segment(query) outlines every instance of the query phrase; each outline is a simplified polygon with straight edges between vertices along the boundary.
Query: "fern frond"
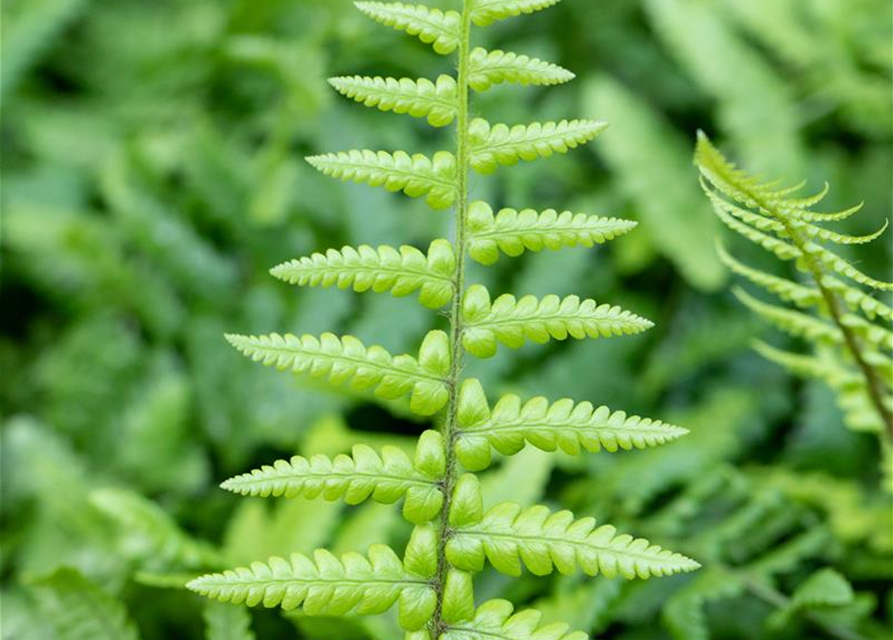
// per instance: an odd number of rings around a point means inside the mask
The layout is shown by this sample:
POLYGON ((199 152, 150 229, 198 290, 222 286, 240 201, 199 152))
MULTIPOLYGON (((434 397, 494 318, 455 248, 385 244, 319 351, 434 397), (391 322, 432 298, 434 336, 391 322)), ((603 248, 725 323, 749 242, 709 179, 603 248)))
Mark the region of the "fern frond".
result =
POLYGON ((330 153, 306 158, 312 166, 326 175, 345 181, 350 181, 383 187, 392 192, 401 191, 412 197, 426 196, 426 200, 433 209, 446 209, 454 203, 455 195, 456 159, 450 152, 438 151, 432 159, 422 154, 410 155, 402 151, 397 151, 392 154, 384 151, 352 150, 347 152, 330 153))
POLYGON ((461 34, 461 15, 455 11, 446 11, 421 5, 412 5, 399 2, 390 3, 378 2, 355 2, 355 6, 362 12, 374 20, 382 24, 418 37, 423 43, 431 44, 436 52, 442 55, 451 54, 459 45, 461 34))
POLYGON ((124 604, 89 580, 76 570, 68 568, 60 568, 50 575, 33 582, 38 606, 54 631, 57 640, 138 640, 139 636, 136 627, 128 617, 124 604))
POLYGON ((751 267, 737 260, 727 251, 721 241, 717 237, 716 246, 720 260, 731 270, 784 300, 803 308, 818 306, 824 302, 821 292, 816 288, 803 285, 790 280, 773 275, 751 267))
POLYGON ((848 245, 869 243, 881 236, 889 226, 889 221, 885 221, 884 225, 875 232, 861 236, 857 236, 842 234, 814 225, 803 222, 795 221, 790 221, 793 228, 802 230, 810 238, 822 240, 838 244, 848 245))
POLYGON ((687 557, 664 549, 643 539, 637 539, 625 534, 619 535, 612 525, 597 526, 594 518, 575 519, 570 511, 551 512, 546 506, 538 505, 523 509, 519 504, 507 502, 497 505, 488 511, 478 523, 466 524, 456 528, 447 546, 447 557, 453 565, 464 570, 481 571, 485 558, 501 573, 514 576, 520 575, 523 563, 534 575, 548 575, 554 567, 564 574, 573 573, 578 566, 589 576, 602 574, 610 578, 620 575, 628 579, 667 575, 696 570, 700 565, 687 557))
POLYGON ((467 219, 469 256, 482 264, 491 265, 498 260, 500 251, 510 257, 520 256, 526 250, 537 252, 546 249, 554 250, 581 245, 588 248, 626 234, 637 226, 636 222, 615 218, 608 218, 567 211, 559 213, 552 209, 537 212, 531 209, 517 210, 504 208, 494 216, 493 210, 486 202, 478 201, 470 205, 467 219))
POLYGON ((588 634, 582 631, 569 631, 568 625, 561 623, 541 625, 542 614, 532 608, 514 613, 514 605, 506 600, 488 600, 476 609, 473 619, 449 625, 445 633, 440 636, 442 640, 477 640, 482 637, 492 638, 496 640, 588 640, 588 634))
POLYGON ((251 629, 251 619, 250 612, 245 608, 208 600, 203 608, 203 617, 206 629, 205 640, 256 640, 256 636, 251 629))
POLYGON ((548 157, 555 153, 565 153, 569 150, 595 139, 608 125, 602 121, 578 120, 517 125, 510 127, 504 124, 493 125, 481 118, 475 118, 469 126, 470 162, 473 169, 483 174, 492 174, 500 165, 509 166, 517 164, 519 160, 530 161, 548 157))
POLYGON ((864 383, 858 374, 843 368, 836 366, 826 360, 813 356, 804 355, 782 350, 760 341, 754 341, 753 347, 761 356, 783 367, 795 375, 806 378, 814 378, 822 380, 834 389, 864 387, 864 383))
POLYGON ((558 65, 524 55, 498 50, 491 51, 478 47, 471 51, 469 59, 469 70, 468 83, 471 88, 479 92, 485 91, 494 85, 506 82, 524 85, 538 85, 549 86, 569 82, 575 78, 575 74, 558 65))
MULTIPOLYGON (((774 254, 781 259, 787 261, 802 257, 802 252, 791 244, 755 229, 731 215, 722 207, 714 206, 714 210, 718 217, 727 227, 770 252, 774 254)), ((706 187, 702 181, 702 187, 706 187)))
MULTIPOLYGON (((432 473, 422 464, 414 465, 404 451, 394 446, 385 446, 380 455, 366 445, 358 444, 353 447, 351 456, 342 454, 332 458, 319 454, 309 459, 297 455, 288 460, 279 460, 274 463, 227 480, 221 484, 222 488, 245 496, 276 497, 283 496, 287 498, 302 496, 313 499, 320 496, 327 500, 344 499, 347 504, 356 505, 369 498, 388 505, 406 496, 403 512, 409 521, 417 523, 424 522, 436 516, 443 502, 443 496, 438 484, 443 474, 443 464, 432 473)), ((442 439, 437 432, 427 431, 420 443, 420 458, 423 463, 432 453, 423 451, 425 447, 440 447, 439 458, 444 456, 442 439)))
POLYGON ((828 249, 814 242, 809 242, 804 249, 805 253, 815 257, 828 268, 840 275, 842 275, 858 283, 869 287, 873 289, 885 291, 893 291, 893 282, 881 281, 873 278, 863 273, 840 256, 828 249))
POLYGON ((544 451, 552 452, 558 449, 570 455, 578 455, 582 449, 594 453, 604 449, 612 453, 620 450, 643 449, 672 441, 688 433, 687 429, 637 416, 628 416, 622 411, 612 411, 603 406, 596 408, 589 402, 576 403, 566 398, 551 403, 544 397, 536 397, 522 404, 521 399, 512 394, 501 397, 491 410, 482 386, 478 379, 465 379, 460 391, 458 413, 459 438, 456 444, 456 453, 462 465, 473 472, 483 469, 490 465, 491 446, 503 455, 514 455, 523 449, 526 443, 544 451))
MULTIPOLYGON (((872 323, 857 315, 853 314, 845 314, 841 316, 841 324, 850 329, 857 335, 864 339, 868 345, 881 349, 889 350, 893 349, 893 331, 882 326, 872 323)), ((887 366, 885 361, 882 366, 887 366)))
POLYGON ((424 415, 431 415, 443 407, 448 398, 445 379, 449 369, 450 356, 447 335, 439 331, 432 331, 426 337, 421 348, 418 360, 408 355, 393 356, 380 346, 365 347, 359 340, 352 336, 339 337, 331 333, 325 333, 318 339, 310 334, 300 337, 290 334, 285 335, 251 336, 227 335, 227 340, 238 350, 255 361, 283 370, 288 369, 296 373, 307 373, 314 377, 325 377, 335 386, 350 380, 355 388, 360 390, 374 388, 376 395, 388 399, 395 399, 410 393, 412 411, 424 415))
POLYGON ((393 295, 399 297, 409 295, 420 289, 419 301, 428 308, 439 308, 449 301, 453 292, 452 275, 456 261, 452 246, 447 240, 438 239, 431 243, 427 256, 414 247, 403 245, 399 251, 392 247, 384 245, 374 249, 366 244, 356 248, 345 246, 341 250, 329 249, 325 254, 319 253, 284 263, 272 269, 270 273, 275 277, 295 285, 346 288, 352 286, 356 292, 372 291, 379 293, 390 291, 393 295))
POLYGON ((808 211, 794 211, 790 212, 791 217, 804 222, 834 222, 844 220, 861 211, 864 207, 864 202, 857 205, 841 211, 828 213, 808 211))
POLYGON ((481 285, 472 285, 465 293, 462 309, 464 323, 463 344, 470 354, 486 359, 495 355, 498 341, 511 348, 521 348, 528 339, 537 343, 544 343, 551 339, 564 340, 570 336, 576 339, 593 338, 637 334, 652 327, 653 323, 619 307, 606 304, 599 305, 592 299, 581 300, 575 294, 562 299, 555 295, 548 295, 540 300, 533 296, 525 296, 518 300, 512 294, 504 294, 491 303, 489 291, 481 285))
POLYGON ((822 278, 821 284, 841 297, 850 309, 862 311, 870 320, 878 317, 893 323, 893 308, 855 288, 829 275, 822 278))
POLYGON ((312 559, 302 554, 292 554, 289 560, 277 557, 270 558, 266 563, 255 562, 251 566, 202 576, 188 583, 187 588, 212 599, 251 606, 262 605, 268 608, 280 606, 285 610, 293 610, 303 605, 302 611, 308 615, 344 615, 348 613, 371 614, 381 613, 389 609, 399 600, 401 625, 410 630, 418 629, 426 623, 433 611, 436 597, 427 577, 408 572, 399 558, 387 545, 375 544, 369 548, 368 557, 354 552, 345 553, 340 559, 325 549, 316 550, 312 559))
POLYGON ((556 5, 561 0, 475 0, 472 6, 471 18, 475 25, 485 27, 496 21, 525 14, 530 14, 556 5))
POLYGON ((330 78, 329 83, 339 92, 345 96, 370 107, 376 107, 382 111, 392 111, 398 114, 407 114, 418 118, 425 117, 433 127, 442 127, 451 124, 457 115, 457 85, 455 79, 448 75, 440 75, 435 82, 423 78, 419 80, 356 76, 330 78))
POLYGON ((823 342, 840 345, 843 341, 843 337, 836 327, 806 314, 782 307, 763 302, 746 293, 743 289, 736 287, 733 292, 737 299, 754 312, 782 330, 796 337, 800 337, 812 342, 823 342))

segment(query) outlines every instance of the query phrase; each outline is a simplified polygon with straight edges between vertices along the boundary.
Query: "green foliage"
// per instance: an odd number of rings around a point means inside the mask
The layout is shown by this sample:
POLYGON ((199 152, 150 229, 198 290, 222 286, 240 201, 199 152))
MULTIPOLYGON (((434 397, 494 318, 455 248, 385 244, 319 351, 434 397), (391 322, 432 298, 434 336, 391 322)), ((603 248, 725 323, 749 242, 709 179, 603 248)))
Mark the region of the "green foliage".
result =
POLYGON ((733 230, 784 260, 795 260, 799 270, 808 274, 813 282, 808 286, 752 268, 735 259, 719 244, 719 257, 736 272, 784 300, 806 309, 815 308, 820 317, 763 302, 739 289, 734 290, 736 297, 751 310, 780 329, 819 348, 824 344, 837 348, 820 359, 803 358, 766 346, 758 347, 765 356, 797 374, 822 379, 840 393, 840 402, 851 428, 876 432, 887 445, 893 436, 893 383, 888 373, 893 367, 890 352, 893 348, 893 330, 875 323, 878 316, 889 321, 888 306, 871 297, 854 285, 840 280, 839 276, 876 290, 892 290, 893 283, 880 281, 865 274, 823 244, 863 244, 878 238, 887 228, 887 222, 875 233, 858 236, 837 233, 816 225, 816 221, 840 221, 856 213, 862 205, 834 213, 820 213, 812 209, 828 195, 829 184, 813 196, 793 197, 805 184, 781 189, 778 183, 767 183, 736 168, 700 133, 695 160, 702 175, 702 186, 720 219, 733 230))
POLYGON ((490 51, 477 47, 469 54, 469 86, 476 91, 485 92, 494 85, 507 82, 525 85, 555 85, 571 81, 576 77, 573 73, 559 66, 539 59, 500 50, 490 51))

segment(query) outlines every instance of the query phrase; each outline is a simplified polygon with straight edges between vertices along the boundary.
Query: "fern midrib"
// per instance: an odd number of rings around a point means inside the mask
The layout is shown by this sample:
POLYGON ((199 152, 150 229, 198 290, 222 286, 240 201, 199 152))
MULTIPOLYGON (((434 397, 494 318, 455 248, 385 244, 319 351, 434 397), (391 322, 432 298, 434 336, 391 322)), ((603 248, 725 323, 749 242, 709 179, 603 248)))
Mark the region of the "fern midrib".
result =
POLYGON ((473 427, 464 427, 461 433, 473 433, 480 436, 480 432, 490 433, 497 432, 512 432, 516 431, 523 432, 541 429, 547 429, 580 432, 590 432, 595 431, 601 434, 609 433, 616 435, 667 436, 671 435, 671 429, 665 424, 662 429, 653 423, 647 427, 637 426, 633 427, 591 424, 582 424, 571 422, 563 422, 559 421, 549 422, 527 419, 522 416, 515 421, 502 423, 489 421, 473 427))
POLYGON ((436 597, 435 609, 429 626, 433 640, 438 640, 446 628, 443 618, 444 593, 448 571, 446 547, 451 534, 449 519, 453 491, 457 476, 455 446, 458 433, 458 399, 464 350, 462 338, 463 331, 462 306, 465 284, 466 224, 468 209, 468 175, 470 168, 469 129, 469 80, 471 40, 471 15, 475 0, 462 0, 462 7, 457 66, 457 95, 456 152, 457 166, 455 187, 456 191, 455 220, 456 243, 455 247, 456 263, 450 312, 450 349, 451 359, 447 382, 448 394, 447 414, 442 429, 445 448, 445 472, 443 482, 443 503, 441 509, 437 534, 437 566, 433 581, 436 597))
POLYGON ((281 578, 273 577, 271 578, 259 578, 255 580, 235 580, 228 578, 218 584, 211 583, 212 586, 226 588, 247 588, 267 585, 290 584, 298 584, 311 586, 317 584, 324 586, 343 585, 400 585, 404 584, 419 585, 428 585, 428 581, 421 579, 401 579, 359 578, 355 579, 347 578, 341 578, 329 580, 316 578, 303 579, 298 577, 281 578))
POLYGON ((665 557, 658 555, 649 556, 639 552, 630 552, 625 549, 620 550, 592 544, 585 540, 575 540, 562 537, 554 537, 547 535, 531 535, 484 530, 468 529, 455 529, 454 534, 480 538, 494 538, 519 541, 532 541, 568 545, 598 552, 636 559, 653 563, 667 561, 677 562, 679 566, 684 566, 685 562, 673 557, 674 554, 670 553, 665 557))
POLYGON ((311 472, 305 473, 299 473, 262 477, 251 477, 244 480, 237 477, 227 483, 234 487, 246 487, 279 481, 297 480, 303 482, 306 478, 349 480, 356 478, 367 478, 393 481, 394 483, 427 486, 437 485, 437 482, 416 478, 410 478, 403 476, 397 476, 389 474, 381 474, 353 471, 341 473, 335 472, 315 473, 311 472))
POLYGON ((607 321, 629 321, 634 322, 644 320, 627 312, 621 312, 620 316, 596 315, 591 314, 585 315, 580 313, 570 314, 563 314, 558 311, 554 314, 540 315, 534 312, 529 315, 499 319, 488 319, 477 322, 468 322, 467 327, 476 329, 487 328, 496 326, 516 324, 525 325, 529 322, 546 322, 559 321, 570 322, 576 320, 585 323, 607 321), (622 313, 630 314, 624 317, 622 313))
POLYGON ((324 358, 335 361, 341 361, 367 367, 399 374, 399 375, 411 378, 422 378, 437 382, 442 384, 446 382, 443 378, 425 373, 420 369, 413 371, 408 371, 392 365, 390 366, 375 362, 374 360, 368 359, 353 358, 348 356, 340 355, 335 355, 320 351, 311 351, 304 349, 297 349, 286 345, 282 346, 263 347, 266 349, 273 349, 277 351, 292 354, 296 356, 324 358))
MULTIPOLYGON (((347 265, 334 267, 328 266, 307 266, 300 264, 296 266, 290 264, 288 268, 301 275, 307 274, 311 276, 323 276, 334 273, 361 274, 372 274, 380 272, 390 273, 400 276, 414 275, 419 278, 443 282, 452 283, 452 277, 440 275, 426 269, 419 269, 408 267, 401 268, 382 265, 367 266, 363 265, 347 265)), ((287 278, 290 273, 283 273, 287 278)))
POLYGON ((583 237, 590 237, 590 233, 605 233, 610 231, 614 231, 607 222, 599 226, 595 225, 587 226, 583 227, 570 225, 552 226, 544 226, 514 227, 510 229, 480 232, 472 232, 469 237, 475 239, 487 239, 511 237, 524 237, 534 233, 543 235, 552 233, 567 234, 572 234, 583 237))
POLYGON ((865 360, 860 339, 843 323, 839 297, 822 283, 826 271, 805 248, 807 244, 799 230, 790 225, 785 216, 778 214, 772 206, 750 189, 746 189, 746 193, 762 208, 774 216, 783 224, 790 239, 801 254, 803 260, 824 299, 831 318, 843 335, 847 348, 865 379, 870 400, 885 426, 887 440, 893 439, 893 416, 886 406, 884 398, 885 393, 881 382, 873 369, 865 360))

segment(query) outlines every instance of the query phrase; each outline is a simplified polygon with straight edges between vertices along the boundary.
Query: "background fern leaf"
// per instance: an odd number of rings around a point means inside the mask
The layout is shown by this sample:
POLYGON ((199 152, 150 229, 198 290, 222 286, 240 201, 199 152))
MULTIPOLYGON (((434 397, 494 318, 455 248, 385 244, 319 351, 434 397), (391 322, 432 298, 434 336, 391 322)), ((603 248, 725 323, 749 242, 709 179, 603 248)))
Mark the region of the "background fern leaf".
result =
POLYGON ((607 337, 640 333, 654 326, 651 322, 619 307, 606 304, 600 305, 591 299, 582 300, 574 295, 562 299, 555 295, 548 295, 540 300, 533 296, 524 296, 519 300, 510 294, 504 294, 491 303, 489 292, 482 285, 473 285, 466 291, 462 310, 465 327, 463 334, 463 344, 470 353, 483 359, 495 355, 498 341, 512 348, 520 348, 528 340, 543 344, 551 339, 564 340, 570 337, 577 339, 607 337))
POLYGON ((689 432, 684 428, 637 416, 628 416, 622 411, 611 412, 605 405, 596 408, 589 402, 576 403, 566 398, 551 403, 543 396, 532 398, 524 404, 516 394, 502 396, 491 411, 480 382, 475 379, 467 379, 460 390, 458 422, 461 430, 456 447, 458 458, 468 470, 477 471, 490 465, 490 446, 504 455, 513 455, 521 451, 528 442, 539 449, 551 452, 559 449, 570 455, 578 455, 582 448, 590 452, 641 449, 670 442, 689 432))
POLYGON ((471 51, 469 59, 470 69, 468 79, 469 86, 476 91, 482 92, 494 85, 506 82, 524 85, 554 85, 568 82, 576 78, 574 73, 557 65, 539 59, 500 50, 487 51, 479 46, 471 51))
POLYGON ((329 82, 335 89, 345 96, 370 107, 376 107, 382 111, 392 111, 398 114, 407 114, 418 118, 425 117, 432 126, 441 127, 451 124, 457 115, 457 86, 454 77, 445 74, 438 76, 436 83, 424 78, 416 80, 361 76, 330 78, 329 82))
POLYGON ((502 209, 494 216, 491 206, 482 200, 470 204, 468 215, 468 249, 471 257, 482 264, 491 265, 497 261, 501 252, 511 257, 520 256, 526 250, 537 252, 546 249, 554 250, 581 245, 588 248, 626 234, 637 226, 636 222, 615 218, 608 218, 567 211, 559 213, 552 209, 537 212, 531 209, 518 210, 507 208, 502 209))
POLYGON ((324 549, 317 550, 312 560, 301 554, 292 554, 289 561, 275 556, 265 563, 255 562, 251 566, 199 577, 187 584, 187 588, 212 599, 235 604, 260 605, 269 608, 280 606, 285 610, 293 610, 303 605, 302 611, 308 615, 343 615, 355 611, 362 614, 383 613, 400 599, 400 622, 411 631, 429 619, 434 603, 434 595, 427 578, 408 572, 397 555, 387 545, 375 544, 369 548, 368 557, 349 551, 339 559, 324 549))
POLYGON ((424 473, 413 465, 408 456, 399 447, 385 446, 380 455, 366 445, 358 444, 353 447, 351 456, 340 454, 333 459, 319 453, 309 459, 297 455, 288 460, 279 460, 274 463, 230 479, 221 484, 222 488, 244 495, 266 497, 322 497, 327 500, 344 499, 347 504, 356 505, 371 497, 374 501, 390 504, 406 496, 404 514, 412 522, 424 522, 431 519, 439 512, 444 497, 436 483, 441 479, 424 473))
POLYGON ((563 120, 559 122, 534 123, 530 125, 517 125, 510 127, 504 124, 492 125, 482 118, 475 118, 469 128, 470 152, 470 163, 473 169, 483 174, 492 174, 500 165, 509 166, 517 164, 520 160, 529 161, 548 157, 555 153, 564 153, 595 138, 608 127, 605 122, 586 120, 563 120))
POLYGON ((295 285, 346 288, 352 286, 355 291, 362 292, 371 290, 377 293, 389 291, 396 296, 407 296, 420 289, 419 302, 430 308, 437 308, 447 303, 452 295, 453 287, 451 275, 455 267, 455 256, 451 244, 445 240, 435 240, 430 245, 427 256, 413 246, 403 245, 399 251, 387 245, 380 246, 377 250, 367 245, 361 245, 356 248, 345 246, 341 250, 329 249, 325 254, 317 253, 281 264, 270 271, 273 276, 295 285))
POLYGON ((452 564, 463 570, 481 570, 485 557, 502 574, 520 576, 522 563, 535 575, 548 575, 556 567, 560 573, 573 573, 578 566, 588 576, 602 574, 609 578, 619 575, 629 579, 668 575, 696 570, 700 565, 695 561, 652 544, 643 539, 636 539, 626 534, 618 535, 614 527, 606 524, 597 528, 594 518, 575 519, 570 511, 551 512, 546 506, 538 505, 524 509, 518 504, 509 502, 497 505, 486 512, 478 524, 458 526, 447 547, 447 555, 452 564))
POLYGON ((528 14, 557 5, 560 0, 474 0, 471 17, 475 25, 483 27, 490 25, 495 21, 517 16, 524 14, 528 14))
POLYGON ((455 157, 449 152, 439 151, 431 159, 422 154, 410 155, 402 151, 397 151, 392 154, 384 151, 353 150, 346 152, 340 152, 308 157, 307 161, 315 168, 326 175, 345 181, 350 181, 383 187, 392 192, 401 191, 412 197, 426 196, 426 200, 433 209, 444 209, 451 206, 455 198, 454 180, 456 171, 455 157))
POLYGON ((203 617, 206 625, 205 640, 256 640, 256 636, 251 629, 251 616, 249 611, 244 607, 208 600, 203 607, 203 617))
POLYGON ((444 379, 448 370, 449 358, 446 335, 441 332, 431 332, 423 343, 418 360, 408 355, 392 356, 378 345, 367 348, 353 336, 340 337, 326 332, 318 339, 309 335, 302 336, 271 334, 267 336, 249 336, 227 335, 227 340, 240 352, 258 362, 284 370, 288 369, 296 373, 307 373, 314 377, 325 377, 335 385, 351 380, 354 387, 361 390, 373 388, 381 398, 395 399, 411 392, 413 410, 423 415, 431 415, 443 407, 448 399, 444 379))
POLYGON ((452 623, 441 637, 442 640, 475 640, 483 636, 500 640, 588 640, 588 634, 582 631, 568 631, 568 625, 561 623, 542 625, 542 614, 538 611, 531 609, 514 612, 514 606, 507 600, 490 600, 477 607, 473 619, 452 623))
POLYGON ((749 267, 732 256, 718 238, 716 244, 718 254, 723 263, 733 271, 782 299, 803 308, 823 305, 824 301, 821 292, 817 289, 749 267))
POLYGON ((382 24, 418 37, 424 43, 431 44, 436 52, 442 55, 450 54, 458 47, 461 35, 461 15, 454 11, 446 11, 421 5, 412 5, 399 2, 390 3, 376 2, 356 2, 355 4, 360 11, 382 24))
POLYGON ((762 317, 784 331, 796 337, 800 337, 813 342, 824 342, 837 345, 842 344, 843 338, 838 329, 832 325, 803 313, 763 302, 748 294, 742 288, 734 288, 733 293, 743 304, 762 317))
POLYGON ((123 604, 74 569, 60 568, 50 575, 34 582, 33 587, 39 607, 55 632, 58 640, 138 640, 139 636, 135 626, 129 619, 123 604))

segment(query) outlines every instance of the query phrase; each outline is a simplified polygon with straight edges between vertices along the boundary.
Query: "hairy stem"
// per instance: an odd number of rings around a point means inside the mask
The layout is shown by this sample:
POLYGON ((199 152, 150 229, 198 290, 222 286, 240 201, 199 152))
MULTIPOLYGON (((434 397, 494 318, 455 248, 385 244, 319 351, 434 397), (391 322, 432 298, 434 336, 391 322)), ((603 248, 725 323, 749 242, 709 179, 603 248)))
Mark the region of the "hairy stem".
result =
POLYGON ((446 470, 443 483, 444 500, 439 521, 437 570, 434 579, 437 601, 430 628, 432 639, 437 640, 445 630, 443 618, 443 598, 448 566, 445 549, 450 536, 449 515, 453 489, 456 479, 456 467, 455 444, 457 430, 458 398, 463 354, 461 305, 465 287, 464 282, 466 243, 466 221, 468 206, 469 139, 468 131, 469 111, 469 91, 468 80, 471 24, 471 0, 463 0, 462 21, 462 30, 458 52, 458 112, 456 129, 457 167, 455 221, 455 251, 457 259, 453 280, 453 297, 450 310, 450 342, 451 364, 447 382, 449 395, 446 417, 442 429, 446 452, 446 470))

